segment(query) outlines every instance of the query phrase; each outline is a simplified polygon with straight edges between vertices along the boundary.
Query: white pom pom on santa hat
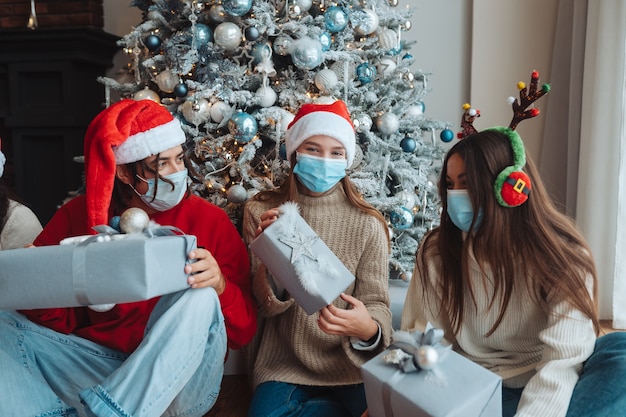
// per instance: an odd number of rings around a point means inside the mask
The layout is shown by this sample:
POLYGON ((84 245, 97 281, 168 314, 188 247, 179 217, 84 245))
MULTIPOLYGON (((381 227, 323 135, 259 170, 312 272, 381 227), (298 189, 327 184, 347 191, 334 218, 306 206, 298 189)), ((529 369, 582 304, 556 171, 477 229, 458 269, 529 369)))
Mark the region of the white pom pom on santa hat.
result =
POLYGON ((305 104, 301 107, 293 120, 289 125, 285 136, 286 154, 288 159, 305 140, 313 136, 322 135, 331 137, 339 141, 344 147, 346 151, 347 162, 347 166, 350 167, 354 160, 356 143, 355 130, 346 105, 343 101, 338 100, 330 104, 310 103, 305 104))
POLYGON ((97 115, 90 124, 85 135, 84 146, 88 228, 108 223, 108 214, 116 172, 116 165, 136 162, 184 143, 186 138, 179 121, 173 117, 165 107, 151 100, 138 100, 125 99, 115 103, 97 115))

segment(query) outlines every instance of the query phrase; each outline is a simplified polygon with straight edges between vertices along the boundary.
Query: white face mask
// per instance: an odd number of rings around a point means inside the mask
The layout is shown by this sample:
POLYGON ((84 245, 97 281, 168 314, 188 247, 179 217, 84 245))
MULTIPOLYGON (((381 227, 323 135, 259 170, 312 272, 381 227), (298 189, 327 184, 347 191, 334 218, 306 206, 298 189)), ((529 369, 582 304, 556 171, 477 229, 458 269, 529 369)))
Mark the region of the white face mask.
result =
POLYGON ((163 177, 173 183, 174 187, 162 179, 159 179, 157 193, 155 197, 155 188, 156 178, 145 179, 138 175, 137 177, 148 184, 148 189, 146 193, 142 195, 133 188, 135 192, 142 200, 147 205, 158 211, 165 211, 179 204, 187 191, 187 185, 188 171, 186 169, 163 177))

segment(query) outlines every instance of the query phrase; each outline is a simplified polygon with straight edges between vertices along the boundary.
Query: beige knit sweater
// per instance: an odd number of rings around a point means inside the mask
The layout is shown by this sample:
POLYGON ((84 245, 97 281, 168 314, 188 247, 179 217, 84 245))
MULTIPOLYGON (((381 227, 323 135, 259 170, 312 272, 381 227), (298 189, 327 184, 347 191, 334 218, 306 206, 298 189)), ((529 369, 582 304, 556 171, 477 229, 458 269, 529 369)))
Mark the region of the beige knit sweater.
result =
MULTIPOLYGON (((454 338, 448 319, 438 314, 439 294, 425 302, 417 271, 427 268, 431 282, 439 280, 438 264, 440 259, 437 253, 429 253, 426 257, 428 265, 424 265, 418 260, 405 302, 401 327, 405 330, 423 330, 428 321, 435 327, 444 329, 447 340, 453 344, 454 349, 471 360, 500 375, 505 387, 519 388, 525 386, 515 417, 565 417, 573 390, 584 362, 593 352, 596 338, 592 322, 580 312, 565 302, 555 303, 548 316, 530 299, 523 285, 516 285, 503 321, 490 337, 485 336, 498 317, 498 307, 489 309, 489 296, 493 291, 492 280, 483 278, 475 259, 471 258, 471 280, 475 292, 477 305, 476 310, 470 299, 465 304, 464 321, 459 333, 454 338)), ((588 287, 592 285, 589 276, 588 287)))
POLYGON ((2 228, 0 235, 0 250, 22 248, 26 245, 32 243, 42 229, 40 222, 34 213, 27 207, 10 199, 9 208, 5 223, 2 228))
MULTIPOLYGON (((388 289, 388 244, 383 226, 377 219, 358 210, 349 204, 342 187, 338 185, 320 197, 298 196, 297 201, 301 215, 326 244, 355 276, 355 282, 344 291, 364 303, 373 319, 379 324, 382 331, 382 342, 373 351, 360 351, 353 348, 348 337, 324 334, 317 325, 318 312, 309 316, 287 295, 283 301, 277 298, 268 282, 268 271, 252 252, 253 290, 258 304, 260 319, 259 328, 254 341, 244 350, 252 368, 253 386, 268 381, 278 381, 304 385, 329 386, 353 384, 362 382, 360 366, 381 351, 390 342, 391 326, 388 289)), ((252 201, 246 204, 244 215, 244 240, 249 244, 254 237, 262 213, 273 207, 271 203, 252 201)), ((336 307, 347 308, 347 303, 338 298, 333 303, 336 307)))

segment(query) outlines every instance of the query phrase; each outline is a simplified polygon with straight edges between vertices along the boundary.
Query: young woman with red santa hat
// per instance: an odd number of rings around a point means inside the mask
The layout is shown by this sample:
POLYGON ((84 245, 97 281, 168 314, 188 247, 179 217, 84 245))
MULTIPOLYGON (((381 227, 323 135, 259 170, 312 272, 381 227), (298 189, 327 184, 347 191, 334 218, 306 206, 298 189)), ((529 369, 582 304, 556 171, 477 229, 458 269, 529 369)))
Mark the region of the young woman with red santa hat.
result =
POLYGON ((346 171, 354 162, 356 146, 355 132, 345 103, 338 101, 331 104, 304 104, 289 126, 285 137, 286 151, 292 170, 286 182, 276 191, 258 193, 246 206, 244 212, 244 239, 249 243, 281 215, 278 206, 288 201, 297 203, 303 218, 355 277, 355 281, 334 302, 309 316, 289 294, 275 288, 270 272, 252 255, 253 291, 259 307, 260 327, 254 342, 245 349, 250 363, 254 392, 249 412, 249 417, 286 416, 360 416, 366 408, 360 366, 385 348, 391 336, 391 316, 389 308, 388 275, 389 237, 385 220, 375 209, 364 201, 346 175, 346 171))
MULTIPOLYGON (((198 247, 189 253, 190 262, 185 267, 190 289, 144 301, 108 306, 46 309, 0 313, 0 366, 4 375, 0 380, 0 407, 3 415, 61 416, 121 416, 148 417, 181 415, 201 417, 213 406, 219 390, 227 347, 238 348, 249 342, 256 330, 256 311, 250 291, 249 259, 244 243, 224 211, 187 191, 187 164, 183 147, 185 136, 178 120, 174 119, 167 109, 152 101, 121 100, 102 112, 91 122, 85 137, 86 194, 73 199, 61 207, 34 242, 36 246, 55 245, 65 238, 93 233, 92 227, 109 224, 114 217, 131 207, 143 209, 152 221, 162 226, 173 226, 197 238, 198 247)), ((25 292, 29 277, 24 277, 25 292)))

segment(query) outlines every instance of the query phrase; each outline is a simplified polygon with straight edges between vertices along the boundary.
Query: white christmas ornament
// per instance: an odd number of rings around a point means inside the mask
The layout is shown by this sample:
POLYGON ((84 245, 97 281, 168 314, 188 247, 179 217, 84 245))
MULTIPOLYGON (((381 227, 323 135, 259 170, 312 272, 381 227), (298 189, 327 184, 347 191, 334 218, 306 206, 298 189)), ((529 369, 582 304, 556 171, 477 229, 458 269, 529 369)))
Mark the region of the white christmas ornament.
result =
POLYGON ((222 101, 218 101, 213 103, 210 109, 210 117, 214 122, 219 123, 231 112, 231 107, 226 103, 222 101))
POLYGON ((240 204, 245 202, 248 198, 248 194, 245 188, 239 184, 235 184, 230 187, 227 192, 227 198, 229 202, 236 204, 240 204))
POLYGON ((315 85, 323 92, 332 90, 336 86, 338 82, 338 78, 336 73, 330 69, 326 68, 319 71, 315 76, 315 85))
POLYGON ((205 98, 201 98, 196 100, 187 100, 182 106, 182 113, 184 117, 188 122, 197 126, 209 120, 210 114, 211 105, 205 98))
POLYGON ((256 96, 260 98, 260 105, 265 108, 270 107, 276 102, 277 98, 277 94, 271 87, 267 86, 263 86, 256 91, 256 96))
POLYGON ((423 109, 421 105, 412 105, 408 107, 404 113, 405 116, 421 116, 423 113, 423 109))
POLYGON ((357 18, 359 22, 355 28, 355 32, 359 35, 365 36, 374 33, 378 29, 379 25, 379 20, 378 16, 374 10, 369 9, 365 9, 356 13, 355 12, 357 18))
POLYGON ((218 25, 215 29, 214 36, 215 43, 220 46, 224 49, 230 51, 234 50, 238 47, 242 40, 242 32, 240 28, 237 24, 230 22, 223 22, 218 25))
POLYGON ((390 135, 394 133, 398 130, 399 126, 399 120, 398 116, 393 113, 385 113, 377 118, 376 125, 378 129, 382 134, 386 135, 390 135))
POLYGON ((313 101, 317 104, 331 104, 335 102, 336 100, 334 97, 330 96, 320 96, 313 101))
POLYGON ((378 36, 379 44, 383 49, 392 50, 396 49, 398 45, 398 34, 394 30, 386 28, 378 32, 378 36))
POLYGON ((132 207, 125 210, 120 216, 120 220, 119 224, 121 232, 128 234, 131 233, 135 233, 144 231, 149 225, 150 220, 146 212, 140 208, 132 207))
POLYGON ((156 76, 156 82, 160 90, 167 93, 173 93, 174 89, 179 83, 179 77, 170 70, 166 69, 160 73, 156 76))
POLYGON ((424 370, 430 370, 436 367, 439 357, 437 350, 433 346, 425 345, 419 347, 417 351, 417 355, 416 360, 420 368, 424 370))
POLYGON ((364 113, 361 113, 356 116, 355 120, 358 121, 358 127, 356 128, 357 132, 363 133, 371 130, 373 123, 372 119, 369 115, 364 113))
POLYGON ((152 90, 147 87, 145 87, 145 88, 137 92, 133 95, 133 99, 138 101, 141 100, 151 100, 160 103, 160 96, 156 92, 152 90))
POLYGON ((304 12, 308 11, 312 6, 312 0, 296 0, 295 4, 304 12))

